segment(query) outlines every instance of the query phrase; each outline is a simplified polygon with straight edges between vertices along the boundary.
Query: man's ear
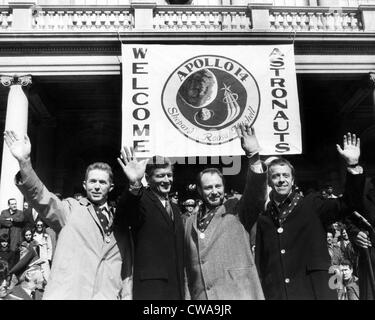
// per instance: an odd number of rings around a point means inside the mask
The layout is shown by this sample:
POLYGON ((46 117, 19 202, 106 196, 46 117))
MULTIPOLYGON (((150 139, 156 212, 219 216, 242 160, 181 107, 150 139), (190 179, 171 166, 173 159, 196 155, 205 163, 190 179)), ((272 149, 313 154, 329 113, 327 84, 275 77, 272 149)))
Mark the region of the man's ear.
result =
POLYGON ((86 187, 86 183, 85 179, 82 183, 82 185, 85 191, 86 190, 87 191, 86 187))
POLYGON ((111 183, 109 188, 109 192, 111 192, 113 190, 114 186, 114 185, 115 184, 111 183))
POLYGON ((31 277, 31 272, 30 271, 26 271, 25 274, 25 279, 28 283, 30 281, 31 277))

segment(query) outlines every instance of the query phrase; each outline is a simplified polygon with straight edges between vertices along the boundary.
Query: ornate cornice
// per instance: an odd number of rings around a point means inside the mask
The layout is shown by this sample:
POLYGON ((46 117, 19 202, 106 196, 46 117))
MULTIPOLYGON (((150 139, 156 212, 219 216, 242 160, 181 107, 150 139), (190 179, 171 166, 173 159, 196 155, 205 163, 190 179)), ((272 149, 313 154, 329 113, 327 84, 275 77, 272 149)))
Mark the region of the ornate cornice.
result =
POLYGON ((0 75, 0 81, 3 86, 21 85, 21 86, 25 87, 31 84, 32 83, 32 79, 31 75, 14 76, 4 75, 0 75))
POLYGON ((183 44, 223 44, 227 45, 246 44, 282 44, 295 43, 295 53, 299 55, 370 55, 375 54, 375 34, 355 33, 341 34, 314 33, 310 34, 304 33, 297 33, 293 43, 293 34, 282 32, 253 32, 233 32, 201 33, 149 32, 145 33, 135 32, 116 34, 86 34, 82 33, 76 34, 72 33, 66 34, 0 34, 0 56, 19 55, 28 55, 32 56, 45 55, 80 55, 84 54, 93 55, 121 55, 121 41, 128 43, 183 44))

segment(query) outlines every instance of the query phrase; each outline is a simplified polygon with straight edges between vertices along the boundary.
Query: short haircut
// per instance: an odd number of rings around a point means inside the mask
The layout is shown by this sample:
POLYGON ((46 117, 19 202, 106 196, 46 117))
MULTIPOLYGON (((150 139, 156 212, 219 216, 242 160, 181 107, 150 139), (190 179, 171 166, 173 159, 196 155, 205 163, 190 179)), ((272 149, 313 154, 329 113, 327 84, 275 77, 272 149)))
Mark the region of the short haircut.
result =
POLYGON ((173 173, 174 168, 170 159, 169 158, 156 155, 155 155, 148 160, 145 171, 146 175, 150 177, 154 172, 157 169, 171 167, 173 173))
POLYGON ((340 261, 340 265, 343 265, 348 266, 352 269, 353 269, 353 265, 351 261, 348 259, 343 259, 340 261))
POLYGON ((198 173, 197 180, 197 184, 198 188, 201 188, 201 180, 203 175, 208 173, 209 174, 215 174, 219 175, 219 176, 222 180, 224 187, 225 185, 225 180, 224 176, 220 170, 216 168, 207 168, 198 173))
POLYGON ((8 201, 8 205, 11 203, 9 202, 13 200, 16 201, 16 199, 14 198, 9 198, 8 201))
POLYGON ((42 270, 40 266, 36 264, 30 267, 22 273, 20 277, 19 276, 19 281, 22 282, 26 280, 26 279, 28 280, 26 276, 29 274, 32 274, 36 272, 42 272, 42 270))
POLYGON ((270 179, 270 168, 273 166, 279 165, 282 166, 286 165, 287 166, 291 169, 292 177, 295 178, 295 170, 292 164, 287 160, 284 158, 280 157, 271 161, 268 165, 268 179, 270 179))
POLYGON ((113 174, 112 169, 107 163, 101 162, 96 162, 94 163, 89 165, 86 170, 85 176, 85 180, 87 180, 89 172, 93 170, 101 170, 107 172, 109 176, 110 183, 114 182, 113 181, 113 174))

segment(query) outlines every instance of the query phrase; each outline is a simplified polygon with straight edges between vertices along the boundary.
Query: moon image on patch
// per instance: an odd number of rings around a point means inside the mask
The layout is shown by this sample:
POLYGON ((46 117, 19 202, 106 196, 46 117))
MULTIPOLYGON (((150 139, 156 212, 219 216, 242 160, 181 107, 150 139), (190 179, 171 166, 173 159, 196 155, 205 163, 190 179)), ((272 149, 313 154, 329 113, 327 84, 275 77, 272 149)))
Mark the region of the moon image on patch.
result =
POLYGON ((194 73, 187 78, 178 90, 178 94, 182 100, 192 108, 203 108, 208 105, 215 100, 218 90, 218 86, 217 81, 215 75, 211 71, 207 69, 203 69, 194 73))
POLYGON ((183 62, 170 74, 164 85, 161 95, 162 108, 167 118, 176 129, 186 137, 195 142, 210 145, 221 145, 238 138, 234 126, 240 123, 253 124, 257 118, 260 106, 260 94, 259 87, 255 78, 246 68, 235 60, 227 57, 216 55, 200 55, 194 56, 183 62))

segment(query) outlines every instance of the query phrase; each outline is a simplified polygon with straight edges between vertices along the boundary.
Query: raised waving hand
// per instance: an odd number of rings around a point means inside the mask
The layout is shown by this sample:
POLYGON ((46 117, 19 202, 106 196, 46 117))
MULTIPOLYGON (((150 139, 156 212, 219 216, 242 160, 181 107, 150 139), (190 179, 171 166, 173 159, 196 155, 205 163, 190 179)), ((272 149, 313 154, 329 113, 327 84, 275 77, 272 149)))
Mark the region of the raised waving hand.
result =
POLYGON ((357 135, 349 133, 343 136, 343 147, 337 144, 336 147, 338 152, 342 158, 346 163, 349 166, 358 164, 359 159, 360 155, 360 139, 355 136, 357 135))
POLYGON ((134 154, 134 149, 131 147, 130 149, 124 146, 122 150, 121 149, 121 154, 119 158, 117 158, 118 161, 130 183, 131 184, 140 183, 145 173, 146 166, 148 159, 141 160, 137 160, 134 154))
POLYGON ((19 162, 20 162, 30 161, 31 145, 30 141, 27 135, 25 135, 22 137, 18 136, 15 132, 10 130, 6 130, 4 133, 4 139, 11 153, 19 162))

